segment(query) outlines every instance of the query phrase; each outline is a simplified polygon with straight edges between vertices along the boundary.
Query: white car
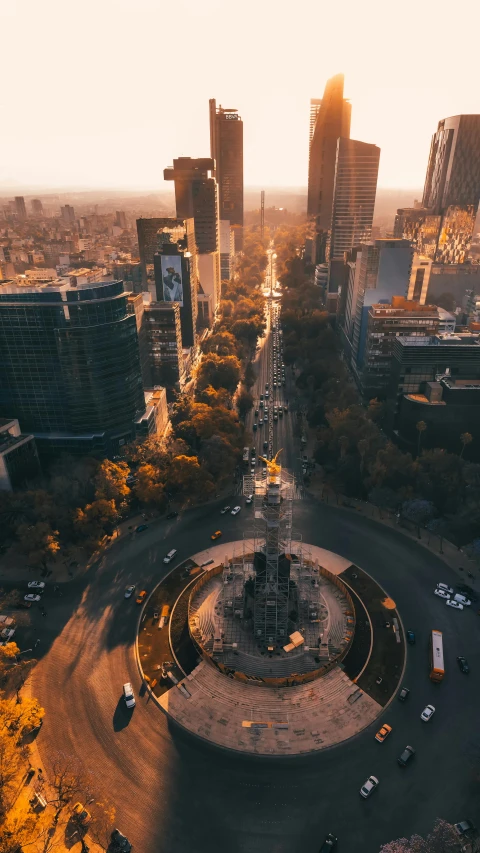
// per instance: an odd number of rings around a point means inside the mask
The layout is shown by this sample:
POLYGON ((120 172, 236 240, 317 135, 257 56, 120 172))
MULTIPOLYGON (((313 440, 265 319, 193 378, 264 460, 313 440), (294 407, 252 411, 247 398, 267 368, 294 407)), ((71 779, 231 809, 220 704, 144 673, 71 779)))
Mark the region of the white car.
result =
POLYGON ((436 589, 441 589, 450 594, 453 595, 454 591, 451 587, 443 583, 437 583, 436 587, 438 588, 436 589))
POLYGON ((465 596, 460 594, 456 594, 455 596, 454 594, 454 601, 461 603, 464 606, 470 606, 472 601, 465 596))
POLYGON ((434 592, 434 594, 446 600, 450 600, 450 594, 448 593, 443 589, 437 587, 434 592))
POLYGON ((133 689, 131 683, 125 683, 123 686, 123 694, 125 702, 127 708, 134 708, 136 703, 133 689))
POLYGON ((376 776, 371 775, 367 780, 361 788, 360 791, 360 795, 364 798, 368 798, 378 785, 379 781, 376 776))
POLYGON ((43 582, 36 581, 32 581, 27 584, 28 589, 33 589, 44 590, 45 588, 45 583, 43 582))
POLYGON ((459 602, 450 599, 446 601, 447 606, 449 606, 459 610, 463 610, 464 608, 463 604, 459 602))
POLYGON ((11 641, 11 640, 15 634, 15 628, 5 628, 1 631, 0 636, 4 644, 11 641))
POLYGON ((248 505, 252 504, 253 500, 253 494, 251 494, 247 496, 245 501, 246 505, 248 505))
POLYGON ((240 506, 236 506, 231 510, 231 514, 233 515, 237 515, 240 512, 241 508, 240 506))
POLYGON ((39 602, 41 599, 41 595, 28 594, 24 596, 24 600, 28 602, 39 602))
POLYGON ((124 596, 126 600, 127 599, 130 598, 133 594, 135 590, 135 585, 130 585, 126 588, 124 596))
POLYGON ((434 706, 429 704, 424 709, 421 714, 421 717, 422 721, 428 722, 431 718, 435 712, 435 708, 434 706))

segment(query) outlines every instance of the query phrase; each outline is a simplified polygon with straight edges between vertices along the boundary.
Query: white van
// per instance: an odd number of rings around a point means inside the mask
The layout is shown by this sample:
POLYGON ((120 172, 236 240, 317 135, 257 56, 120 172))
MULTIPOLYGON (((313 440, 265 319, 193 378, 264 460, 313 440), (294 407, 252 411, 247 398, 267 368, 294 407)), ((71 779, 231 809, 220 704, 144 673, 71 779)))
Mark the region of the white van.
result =
POLYGON ((456 601, 460 603, 465 606, 467 606, 471 605, 471 600, 461 594, 455 594, 454 597, 454 601, 456 601))
POLYGON ((176 556, 177 552, 177 550, 176 549, 172 549, 172 550, 168 552, 166 556, 164 557, 163 562, 166 564, 170 563, 172 559, 176 556))
POLYGON ((127 683, 123 685, 123 693, 126 705, 127 708, 131 708, 135 707, 136 703, 134 694, 133 689, 131 683, 127 683))

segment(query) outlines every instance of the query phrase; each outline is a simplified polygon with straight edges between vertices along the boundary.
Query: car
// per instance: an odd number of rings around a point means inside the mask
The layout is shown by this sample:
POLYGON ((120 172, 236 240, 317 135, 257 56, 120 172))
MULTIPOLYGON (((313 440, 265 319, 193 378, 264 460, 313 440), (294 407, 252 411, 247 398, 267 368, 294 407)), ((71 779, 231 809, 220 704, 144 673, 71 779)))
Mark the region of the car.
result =
POLYGON ((401 754, 397 759, 398 764, 403 767, 413 758, 415 754, 415 749, 411 746, 407 745, 401 754))
POLYGON ((410 692, 409 688, 403 687, 398 696, 399 701, 404 702, 406 701, 408 697, 410 692))
POLYGON ((258 428, 258 425, 255 421, 253 424, 253 429, 255 432, 258 428))
POLYGON ((447 606, 453 607, 455 609, 459 610, 463 610, 464 608, 463 604, 457 601, 455 601, 450 599, 446 601, 447 606))
POLYGON ((467 674, 471 671, 470 670, 468 662, 464 656, 457 656, 457 662, 460 669, 462 673, 467 674))
POLYGON ((416 642, 416 637, 414 632, 410 630, 407 630, 406 634, 407 638, 407 642, 411 645, 414 645, 416 642))
POLYGON ((45 582, 37 581, 32 581, 27 584, 27 587, 30 589, 44 590, 46 585, 45 582))
POLYGON ((367 780, 361 788, 360 790, 360 794, 364 799, 368 798, 371 794, 377 787, 379 783, 378 778, 372 775, 367 780))
POLYGON ((148 529, 148 525, 144 524, 142 524, 138 526, 137 525, 135 533, 136 532, 137 533, 143 532, 148 529))
POLYGON ((260 426, 263 426, 264 420, 262 417, 260 417, 258 422, 260 426))
POLYGON ((173 519, 179 516, 177 511, 172 511, 166 515, 166 519, 169 520, 173 519))
POLYGON ((177 555, 177 550, 175 549, 171 549, 164 558, 163 560, 164 564, 169 564, 173 558, 177 555))
POLYGON ((32 594, 28 594, 24 596, 24 601, 27 602, 38 602, 41 600, 41 596, 39 595, 32 594))
POLYGON ((374 739, 382 744, 388 736, 392 732, 392 728, 389 724, 384 724, 376 734, 374 739))
POLYGON ((253 503, 253 494, 251 494, 247 496, 245 502, 246 505, 249 505, 253 503))
POLYGON ((450 594, 453 595, 454 591, 453 588, 452 588, 447 585, 443 583, 437 583, 436 587, 437 589, 441 589, 450 594))
POLYGON ((257 407, 255 410, 255 415, 257 418, 259 414, 259 410, 257 407))
POLYGON ((459 836, 465 835, 476 832, 476 828, 472 821, 467 819, 467 820, 462 821, 454 824, 454 828, 459 836))
POLYGON ((129 599, 133 594, 135 590, 135 585, 128 585, 125 591, 124 597, 125 599, 129 599))
POLYGON ((240 512, 241 508, 240 506, 236 506, 231 510, 231 514, 233 515, 237 515, 240 512))
POLYGON ((17 603, 17 607, 26 609, 31 608, 33 602, 25 600, 21 600, 17 603))
POLYGON ((136 599, 136 603, 140 605, 140 603, 141 605, 146 597, 147 593, 147 591, 145 590, 141 590, 139 593, 139 594, 136 599))
POLYGON ((72 812, 72 816, 75 821, 83 826, 90 824, 91 816, 82 803, 78 802, 73 806, 72 812))
POLYGON ((231 509, 230 505, 226 505, 220 510, 220 514, 225 514, 231 510, 231 509))
POLYGON ((442 598, 442 599, 449 600, 451 595, 441 588, 437 587, 434 591, 434 594, 442 598))
POLYGON ((118 829, 114 829, 111 834, 110 838, 111 840, 110 844, 108 848, 108 853, 131 853, 132 849, 132 845, 128 840, 118 829))
POLYGON ((462 604, 464 606, 470 606, 472 602, 471 601, 470 599, 465 596, 461 594, 455 594, 453 600, 458 602, 462 604))
POLYGON ((14 618, 6 615, 1 615, 0 618, 0 628, 4 628, 13 626, 14 624, 14 618))
POLYGON ((252 465, 251 468, 251 475, 255 475, 255 465, 252 465))
POLYGON ((456 589, 463 594, 467 596, 470 600, 474 602, 478 600, 478 596, 476 595, 474 590, 469 586, 465 584, 457 584, 456 589))
POLYGON ((422 721, 427 722, 429 721, 435 712, 435 708, 434 706, 429 704, 424 709, 421 714, 421 717, 422 721))
POLYGON ((213 541, 221 537, 222 533, 220 530, 216 530, 211 536, 211 540, 213 540, 213 541))
POLYGON ((329 833, 326 837, 318 853, 328 853, 334 849, 337 846, 338 838, 331 833, 329 833))
POLYGON ((4 628, 0 633, 0 637, 2 641, 2 645, 6 645, 7 643, 12 641, 12 639, 15 634, 15 628, 4 628))
POLYGON ((123 685, 123 694, 125 701, 126 707, 131 708, 135 707, 136 703, 133 688, 130 682, 123 685))

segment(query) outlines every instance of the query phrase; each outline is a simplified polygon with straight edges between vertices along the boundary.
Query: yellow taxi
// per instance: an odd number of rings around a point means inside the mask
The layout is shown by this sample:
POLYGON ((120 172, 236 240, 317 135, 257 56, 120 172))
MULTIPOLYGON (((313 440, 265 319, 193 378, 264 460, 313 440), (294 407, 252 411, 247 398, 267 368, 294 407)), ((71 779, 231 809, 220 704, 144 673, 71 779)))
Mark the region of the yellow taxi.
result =
POLYGON ((72 812, 72 816, 75 821, 80 824, 85 826, 90 823, 91 817, 90 813, 85 808, 82 803, 78 802, 73 806, 72 812))
POLYGON ((213 541, 221 537, 222 533, 220 530, 218 530, 211 535, 211 540, 213 540, 213 541))
POLYGON ((392 727, 388 724, 384 724, 376 734, 375 738, 378 742, 383 743, 384 741, 392 731, 392 727))
POLYGON ((136 599, 136 603, 138 604, 142 604, 147 594, 147 592, 146 590, 142 590, 136 599))

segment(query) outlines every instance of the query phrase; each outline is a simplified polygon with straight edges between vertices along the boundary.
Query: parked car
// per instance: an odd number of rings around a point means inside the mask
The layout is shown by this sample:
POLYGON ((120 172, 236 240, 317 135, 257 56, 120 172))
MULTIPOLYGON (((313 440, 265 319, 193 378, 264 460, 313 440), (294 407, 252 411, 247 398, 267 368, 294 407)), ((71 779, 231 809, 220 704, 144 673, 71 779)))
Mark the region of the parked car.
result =
POLYGON ((392 731, 392 727, 388 724, 384 724, 376 734, 375 736, 375 740, 381 743, 385 742, 384 741, 392 731))
POLYGON ((429 704, 424 709, 421 714, 421 717, 422 721, 427 722, 429 721, 435 712, 435 708, 433 705, 429 704))
POLYGON ((91 816, 87 809, 84 807, 82 803, 78 802, 73 806, 72 812, 72 816, 75 821, 83 826, 90 824, 91 816))
POLYGON ((364 798, 368 798, 371 794, 377 787, 379 783, 378 778, 372 775, 367 780, 361 788, 360 791, 360 795, 364 798))
POLYGON ((463 836, 476 832, 476 828, 471 820, 468 819, 454 824, 454 828, 458 835, 463 836))
POLYGON ((231 508, 230 505, 226 505, 220 510, 220 514, 225 514, 230 511, 231 508))
POLYGON ((130 598, 133 594, 135 590, 135 585, 130 585, 126 588, 124 596, 126 600, 127 599, 130 598))
POLYGON ((33 602, 22 599, 17 603, 17 607, 19 608, 26 609, 31 608, 33 602))
POLYGON ((144 524, 142 524, 136 527, 136 532, 138 533, 143 532, 148 529, 148 525, 144 524))
POLYGON ((437 583, 436 587, 437 589, 441 589, 450 594, 451 595, 453 595, 454 591, 451 587, 443 583, 437 583))
POLYGON ((6 615, 1 615, 0 618, 0 628, 5 628, 10 627, 14 625, 14 618, 6 615))
POLYGON ((142 604, 147 594, 147 591, 145 590, 141 590, 138 595, 136 601, 137 604, 142 604))
POLYGON ((222 533, 220 530, 216 530, 211 536, 211 540, 215 540, 221 537, 222 533))
POLYGON ((450 594, 443 589, 438 587, 434 590, 434 594, 446 600, 450 600, 450 594))
POLYGON ((409 761, 414 757, 415 751, 413 747, 407 745, 401 754, 397 759, 398 764, 403 767, 406 766, 409 761))
POLYGON ((240 506, 236 506, 231 510, 231 514, 233 515, 237 515, 240 512, 241 508, 240 506))
POLYGON ((468 674, 470 672, 470 668, 468 663, 465 657, 463 656, 457 656, 457 662, 460 669, 462 673, 468 674))
POLYGON ((465 584, 457 584, 456 589, 461 593, 467 596, 470 600, 474 602, 478 600, 478 597, 473 589, 469 586, 465 584))
POLYGON ((252 504, 253 500, 253 494, 251 494, 246 497, 245 504, 248 505, 252 504))
POLYGON ((447 606, 451 607, 458 610, 463 610, 464 608, 463 604, 457 601, 455 601, 451 599, 450 599, 446 601, 447 606))
POLYGON ((407 687, 403 687, 398 696, 399 701, 404 702, 406 701, 409 695, 410 691, 407 687))
POLYGON ((24 596, 24 601, 33 603, 34 602, 38 602, 41 600, 41 596, 39 595, 32 594, 28 594, 24 596))
POLYGON ((166 515, 166 519, 169 520, 173 519, 179 516, 177 511, 172 511, 166 515))
POLYGON ((318 853, 328 853, 333 850, 337 845, 338 838, 331 833, 329 833, 326 837, 318 853))
POLYGON ((14 637, 16 629, 14 628, 4 628, 0 633, 0 637, 2 641, 1 645, 6 645, 7 643, 12 642, 12 638, 14 637))
POLYGON ((457 593, 456 595, 455 593, 453 600, 458 602, 462 604, 465 608, 465 606, 470 606, 472 602, 471 601, 470 599, 465 596, 461 594, 457 593))
POLYGON ((44 590, 46 585, 45 582, 37 581, 30 581, 26 586, 30 589, 34 589, 43 591, 44 590))
POLYGON ((406 637, 407 635, 407 641, 410 645, 414 645, 416 642, 416 637, 414 632, 410 630, 407 630, 406 637))

